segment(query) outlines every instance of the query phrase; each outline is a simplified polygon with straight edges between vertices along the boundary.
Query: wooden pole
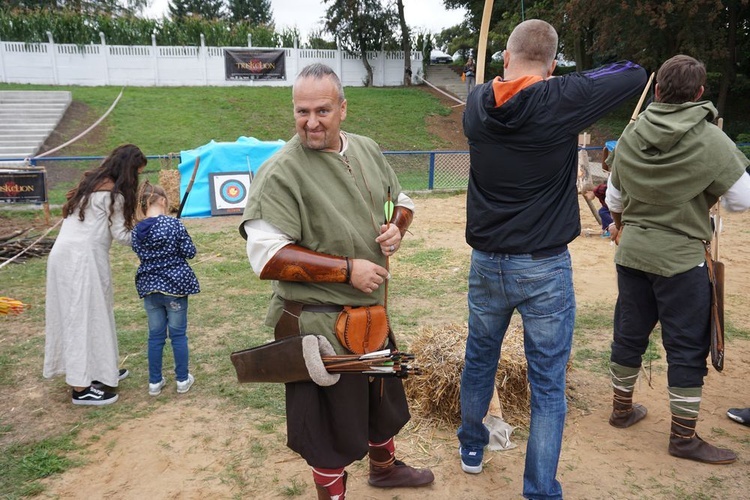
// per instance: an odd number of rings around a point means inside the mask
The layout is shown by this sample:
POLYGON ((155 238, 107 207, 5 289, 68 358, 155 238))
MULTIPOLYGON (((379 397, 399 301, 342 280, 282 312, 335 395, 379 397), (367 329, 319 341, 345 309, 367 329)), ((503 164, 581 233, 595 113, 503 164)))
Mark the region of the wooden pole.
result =
POLYGON ((198 170, 201 157, 197 156, 195 162, 192 174, 185 193, 179 206, 176 218, 180 218, 187 199, 190 192, 193 186, 194 181, 198 170))
POLYGON ((484 82, 485 70, 485 62, 486 58, 488 34, 494 0, 485 0, 482 20, 480 28, 477 59, 476 84, 480 84, 484 82))

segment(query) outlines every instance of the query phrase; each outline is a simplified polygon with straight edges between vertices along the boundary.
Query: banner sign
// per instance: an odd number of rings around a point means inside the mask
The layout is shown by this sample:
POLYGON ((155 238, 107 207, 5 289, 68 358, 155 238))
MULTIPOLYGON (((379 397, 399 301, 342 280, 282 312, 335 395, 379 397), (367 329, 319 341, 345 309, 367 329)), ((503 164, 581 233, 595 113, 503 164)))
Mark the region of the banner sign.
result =
POLYGON ((233 172, 209 173, 211 210, 211 215, 235 215, 243 213, 247 200, 247 195, 252 179, 252 172, 233 172))
POLYGON ((43 170, 38 171, 0 170, 0 202, 42 203, 47 201, 46 185, 45 178, 46 172, 43 170))
POLYGON ((225 61, 225 68, 226 80, 286 80, 285 73, 285 50, 233 49, 224 49, 225 61))

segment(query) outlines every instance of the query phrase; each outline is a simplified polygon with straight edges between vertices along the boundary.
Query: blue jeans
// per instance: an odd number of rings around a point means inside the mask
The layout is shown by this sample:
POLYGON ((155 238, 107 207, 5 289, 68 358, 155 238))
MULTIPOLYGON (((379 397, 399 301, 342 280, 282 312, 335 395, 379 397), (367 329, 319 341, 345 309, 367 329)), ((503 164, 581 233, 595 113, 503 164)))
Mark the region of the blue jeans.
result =
POLYGON ((515 308, 521 313, 524 327, 524 346, 528 367, 528 378, 531 390, 531 418, 525 465, 523 495, 531 499, 562 498, 562 488, 556 477, 566 413, 566 367, 570 354, 576 309, 570 256, 567 250, 553 257, 534 258, 529 254, 495 254, 473 250, 468 291, 469 329, 460 391, 462 422, 458 430, 458 436, 462 450, 482 453, 489 440, 489 433, 482 421, 489 408, 503 339, 515 308))
POLYGON ((148 346, 149 383, 159 383, 162 379, 162 364, 163 350, 168 334, 170 339, 175 363, 175 375, 177 381, 184 381, 188 379, 188 361, 189 355, 187 333, 188 296, 178 297, 166 295, 157 292, 149 294, 144 297, 144 305, 148 318, 149 335, 148 346))

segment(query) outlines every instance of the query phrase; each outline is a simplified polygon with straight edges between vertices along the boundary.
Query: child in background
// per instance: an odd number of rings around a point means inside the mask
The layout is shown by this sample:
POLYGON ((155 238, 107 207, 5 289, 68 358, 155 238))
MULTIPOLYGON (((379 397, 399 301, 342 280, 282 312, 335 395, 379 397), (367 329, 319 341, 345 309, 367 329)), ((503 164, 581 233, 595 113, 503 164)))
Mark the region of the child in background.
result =
POLYGON ((189 355, 187 329, 188 295, 199 293, 199 282, 186 260, 196 256, 196 249, 186 229, 178 219, 168 216, 168 201, 164 188, 145 182, 138 202, 146 218, 138 223, 133 232, 132 247, 142 262, 137 271, 135 281, 139 296, 144 299, 144 306, 148 317, 149 337, 148 341, 149 395, 158 396, 166 383, 162 373, 163 348, 169 335, 174 356, 177 393, 187 393, 194 382, 194 376, 189 373, 188 362, 189 355))
POLYGON ((595 196, 602 205, 598 212, 601 219, 602 230, 601 237, 608 238, 612 236, 611 232, 616 230, 613 220, 605 200, 607 186, 606 182, 600 184, 595 187, 591 183, 583 187, 583 196, 588 200, 592 200, 595 196))

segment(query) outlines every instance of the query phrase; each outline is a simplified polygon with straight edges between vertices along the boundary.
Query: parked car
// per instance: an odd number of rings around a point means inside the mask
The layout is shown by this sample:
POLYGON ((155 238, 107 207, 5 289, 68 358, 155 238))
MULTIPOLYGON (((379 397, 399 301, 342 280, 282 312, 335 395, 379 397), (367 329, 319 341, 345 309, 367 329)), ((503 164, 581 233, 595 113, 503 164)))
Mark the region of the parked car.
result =
POLYGON ((432 49, 430 56, 430 64, 449 64, 453 62, 453 60, 451 56, 437 49, 432 49))

